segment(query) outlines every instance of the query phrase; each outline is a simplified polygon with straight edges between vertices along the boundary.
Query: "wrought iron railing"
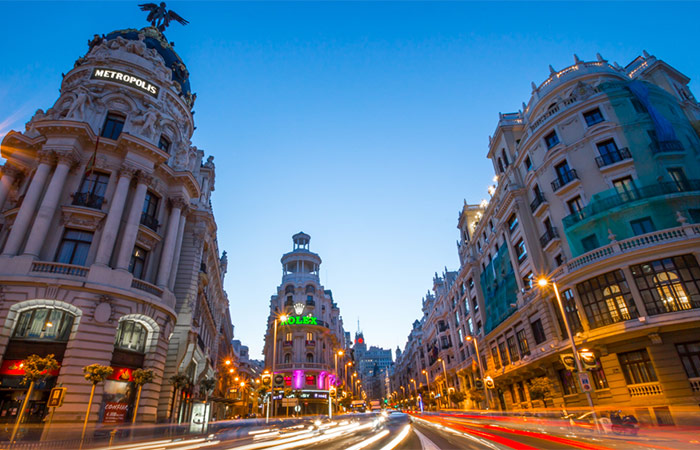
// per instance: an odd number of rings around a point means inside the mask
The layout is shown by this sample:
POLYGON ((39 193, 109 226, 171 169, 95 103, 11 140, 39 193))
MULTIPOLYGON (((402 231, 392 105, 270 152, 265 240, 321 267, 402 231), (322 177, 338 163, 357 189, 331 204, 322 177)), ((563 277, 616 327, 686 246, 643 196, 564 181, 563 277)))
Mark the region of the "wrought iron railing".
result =
POLYGON ((144 212, 143 214, 142 212, 140 223, 153 230, 153 231, 157 231, 157 230, 159 226, 158 220, 153 216, 149 215, 144 212))
POLYGON ((631 158, 631 154, 628 148, 624 147, 601 155, 595 158, 598 167, 600 168, 631 158))
POLYGON ((531 212, 533 213, 538 209, 540 205, 546 202, 546 198, 545 198, 544 194, 540 193, 535 196, 535 199, 531 202, 530 206, 531 208, 531 212))
POLYGON ((556 192, 562 187, 579 178, 577 174, 575 169, 568 169, 570 170, 560 173, 559 175, 555 180, 551 182, 552 189, 556 192))
POLYGON ((544 234, 540 237, 540 243, 543 248, 546 247, 549 242, 556 238, 559 238, 559 235, 556 229, 556 227, 552 227, 548 229, 547 229, 544 234))
POLYGON ((104 201, 104 196, 101 196, 89 193, 83 192, 78 192, 73 195, 73 200, 72 204, 76 206, 82 206, 97 209, 101 209, 104 201))

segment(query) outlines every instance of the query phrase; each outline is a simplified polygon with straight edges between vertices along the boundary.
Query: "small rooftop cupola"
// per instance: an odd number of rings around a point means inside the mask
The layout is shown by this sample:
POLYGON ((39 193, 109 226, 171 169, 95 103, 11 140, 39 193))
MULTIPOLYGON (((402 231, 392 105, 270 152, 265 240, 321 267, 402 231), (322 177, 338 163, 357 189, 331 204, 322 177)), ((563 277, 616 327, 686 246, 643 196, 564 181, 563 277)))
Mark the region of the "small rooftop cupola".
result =
POLYGON ((285 254, 281 260, 283 268, 283 281, 288 281, 301 282, 308 279, 318 282, 319 268, 321 263, 321 259, 317 254, 310 251, 309 248, 310 236, 305 233, 301 232, 293 235, 293 251, 285 254))
POLYGON ((292 248, 296 251, 299 250, 303 250, 308 251, 309 249, 310 236, 307 233, 299 232, 293 236, 294 247, 292 248))

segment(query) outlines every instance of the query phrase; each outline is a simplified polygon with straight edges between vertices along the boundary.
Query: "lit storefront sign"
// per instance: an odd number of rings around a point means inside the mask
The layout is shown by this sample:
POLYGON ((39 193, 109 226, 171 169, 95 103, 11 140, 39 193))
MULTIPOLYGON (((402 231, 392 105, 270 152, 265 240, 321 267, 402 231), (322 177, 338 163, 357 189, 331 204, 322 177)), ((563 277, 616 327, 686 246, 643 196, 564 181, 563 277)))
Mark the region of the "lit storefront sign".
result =
POLYGON ((290 316, 286 321, 281 323, 280 325, 318 325, 318 320, 316 317, 308 316, 303 317, 299 316, 290 316))
MULTIPOLYGON (((23 367, 23 360, 4 360, 0 368, 0 375, 7 375, 24 376, 25 374, 23 367)), ((48 373, 48 375, 53 376, 58 376, 60 368, 59 369, 53 370, 48 373)))
POLYGON ((122 84, 139 90, 157 98, 159 91, 159 87, 143 79, 132 74, 113 69, 103 68, 95 68, 92 73, 91 79, 110 81, 122 84))

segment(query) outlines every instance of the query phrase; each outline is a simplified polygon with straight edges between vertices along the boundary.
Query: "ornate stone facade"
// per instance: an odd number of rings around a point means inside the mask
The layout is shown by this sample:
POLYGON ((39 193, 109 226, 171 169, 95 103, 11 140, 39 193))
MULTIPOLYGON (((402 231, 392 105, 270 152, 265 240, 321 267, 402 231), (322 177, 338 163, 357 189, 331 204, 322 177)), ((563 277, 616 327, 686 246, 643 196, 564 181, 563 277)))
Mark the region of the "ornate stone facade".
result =
MULTIPOLYGON (((82 366, 94 363, 113 366, 122 376, 97 389, 89 421, 99 426, 128 420, 133 406, 133 393, 128 383, 130 370, 143 367, 155 370, 155 381, 144 386, 138 413, 140 423, 171 420, 188 421, 198 402, 200 381, 213 377, 218 359, 232 354, 231 341, 233 333, 223 281, 226 264, 221 264, 210 197, 215 185, 213 157, 203 162, 204 152, 192 145, 194 95, 190 90, 187 70, 164 36, 154 28, 118 30, 89 42, 89 50, 62 79, 59 99, 45 112, 39 109, 22 132, 10 131, 2 141, 2 157, 6 159, 0 182, 0 283, 3 292, 0 307, 0 349, 2 386, 16 385, 17 374, 7 368, 30 354, 54 354, 61 364, 60 372, 37 391, 38 401, 30 421, 41 422, 49 389, 57 383, 69 388, 63 405, 55 411, 54 423, 83 421, 90 385, 83 379, 82 366), (191 383, 174 397, 170 377, 183 373, 191 383), (127 403, 126 414, 115 416, 109 412, 115 403, 127 403)), ((3 417, 12 420, 22 389, 3 393, 3 417)))

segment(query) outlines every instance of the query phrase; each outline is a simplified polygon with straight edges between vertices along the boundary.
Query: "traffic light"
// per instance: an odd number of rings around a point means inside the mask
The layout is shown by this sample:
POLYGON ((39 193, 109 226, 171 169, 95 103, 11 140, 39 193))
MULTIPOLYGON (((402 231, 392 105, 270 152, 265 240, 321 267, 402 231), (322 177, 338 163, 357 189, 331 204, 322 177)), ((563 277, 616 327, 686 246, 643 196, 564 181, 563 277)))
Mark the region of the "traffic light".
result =
POLYGON ((330 396, 333 398, 335 398, 337 393, 337 390, 335 386, 330 386, 329 391, 330 396))
POLYGON ((484 380, 484 382, 487 388, 490 389, 494 389, 495 385, 494 380, 490 377, 486 377, 484 380))
POLYGON ((264 371, 261 377, 262 381, 262 384, 267 387, 271 386, 272 381, 272 377, 270 373, 268 371, 264 371))

